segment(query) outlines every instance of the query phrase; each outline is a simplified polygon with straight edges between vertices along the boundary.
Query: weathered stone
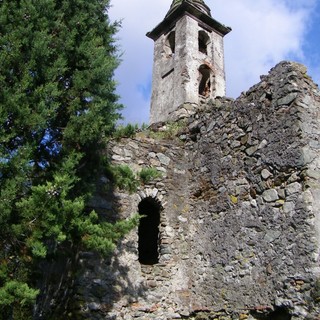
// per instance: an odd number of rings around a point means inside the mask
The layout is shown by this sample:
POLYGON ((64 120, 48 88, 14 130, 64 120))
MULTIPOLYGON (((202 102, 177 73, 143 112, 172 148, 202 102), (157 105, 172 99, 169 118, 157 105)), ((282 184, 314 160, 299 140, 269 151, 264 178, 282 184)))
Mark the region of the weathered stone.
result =
POLYGON ((113 154, 118 155, 122 155, 123 153, 123 149, 121 147, 115 146, 112 150, 113 154))
POLYGON ((271 243, 275 241, 276 239, 280 237, 281 233, 281 231, 275 230, 269 230, 271 231, 267 231, 266 236, 265 234, 264 240, 269 243, 271 243))
POLYGON ((320 170, 309 169, 305 171, 306 175, 307 176, 311 178, 316 179, 318 179, 316 180, 320 179, 320 170))
POLYGON ((207 128, 207 132, 209 132, 215 127, 216 123, 216 121, 211 121, 208 126, 207 128))
POLYGON ((264 139, 265 140, 262 140, 258 147, 258 151, 259 150, 267 146, 268 145, 268 141, 264 139))
POLYGON ((272 172, 271 174, 267 169, 263 169, 261 173, 262 178, 265 180, 272 176, 272 172))
POLYGON ((296 93, 291 93, 286 96, 282 98, 277 101, 278 106, 284 105, 288 105, 296 98, 298 94, 296 93))
POLYGON ((133 152, 132 151, 125 148, 124 147, 123 152, 125 157, 132 158, 133 154, 133 152))
POLYGON ((161 164, 167 166, 170 164, 171 159, 162 153, 157 153, 157 155, 156 155, 158 158, 161 164))
POLYGON ((241 145, 240 141, 233 141, 231 144, 231 148, 233 149, 241 146, 241 145))
POLYGON ((182 216, 178 216, 178 220, 182 222, 187 222, 188 220, 188 219, 182 216))
POLYGON ((294 202, 285 202, 283 206, 283 209, 284 213, 288 213, 293 212, 293 211, 295 207, 295 206, 294 202))
POLYGON ((262 195, 263 199, 267 202, 272 202, 278 200, 279 198, 277 191, 274 189, 267 189, 269 190, 265 190, 262 195))
POLYGON ((257 203, 255 199, 252 199, 250 203, 252 207, 257 207, 257 203))
POLYGON ((140 149, 139 148, 139 146, 136 142, 132 141, 128 141, 130 142, 128 143, 130 147, 131 147, 136 150, 140 149))
POLYGON ((277 191, 279 196, 281 199, 285 199, 286 195, 285 194, 285 190, 283 189, 278 189, 277 191))
POLYGON ((317 156, 316 152, 312 150, 307 147, 304 147, 302 150, 302 155, 301 162, 302 160, 302 165, 306 165, 311 163, 317 156))
POLYGON ((246 154, 249 156, 253 155, 258 149, 259 146, 257 145, 250 147, 245 150, 246 154))
POLYGON ((112 158, 112 160, 119 161, 119 162, 123 162, 127 160, 126 158, 118 155, 113 155, 112 158))
POLYGON ((293 182, 295 183, 292 183, 288 185, 287 186, 285 190, 287 196, 289 196, 296 193, 301 193, 302 189, 302 187, 300 183, 296 182, 293 182))

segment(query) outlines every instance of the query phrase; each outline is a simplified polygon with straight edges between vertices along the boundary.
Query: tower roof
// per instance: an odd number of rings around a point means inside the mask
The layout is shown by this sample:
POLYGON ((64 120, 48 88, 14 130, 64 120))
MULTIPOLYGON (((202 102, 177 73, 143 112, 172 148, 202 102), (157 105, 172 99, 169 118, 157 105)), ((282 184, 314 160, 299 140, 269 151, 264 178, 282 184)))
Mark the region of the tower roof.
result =
POLYGON ((203 12, 210 16, 211 16, 210 9, 205 3, 203 0, 173 0, 173 1, 168 12, 166 16, 170 15, 173 11, 179 7, 183 2, 188 2, 199 9, 203 12))
POLYGON ((219 33, 223 36, 230 32, 231 28, 225 26, 214 19, 211 16, 210 8, 205 4, 203 0, 173 0, 173 1, 169 10, 163 21, 155 27, 152 31, 147 33, 148 37, 154 40, 158 39, 161 34, 165 33, 173 27, 178 19, 187 14, 197 20, 203 24, 209 29, 214 30, 219 33))

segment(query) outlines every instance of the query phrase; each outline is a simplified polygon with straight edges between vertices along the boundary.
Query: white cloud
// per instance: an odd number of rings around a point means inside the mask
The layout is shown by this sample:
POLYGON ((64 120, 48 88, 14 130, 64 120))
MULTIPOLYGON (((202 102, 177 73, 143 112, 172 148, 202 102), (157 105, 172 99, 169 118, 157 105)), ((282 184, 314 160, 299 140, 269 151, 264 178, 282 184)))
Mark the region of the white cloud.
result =
MULTIPOLYGON (((225 57, 227 80, 227 95, 237 97, 240 93, 259 81, 259 75, 264 74, 277 63, 284 59, 293 59, 304 60, 303 41, 308 24, 308 19, 317 0, 206 0, 207 5, 211 8, 212 16, 218 21, 231 27, 233 31, 225 37, 225 57)), ((118 36, 121 47, 124 52, 122 64, 116 73, 116 77, 120 82, 119 93, 126 108, 123 113, 127 120, 131 122, 147 122, 149 113, 149 100, 146 96, 146 89, 150 86, 153 58, 153 41, 145 36, 146 32, 150 31, 163 19, 171 4, 172 0, 153 1, 147 0, 113 0, 109 14, 112 20, 123 18, 122 28, 118 36)))
POLYGON ((285 6, 285 1, 273 0, 246 0, 242 1, 234 0, 228 0, 228 3, 232 10, 227 10, 223 4, 223 0, 216 0, 215 5, 219 10, 219 15, 232 25, 233 31, 225 39, 225 47, 228 94, 235 97, 243 90, 247 89, 259 80, 259 75, 267 73, 270 68, 283 59, 292 58, 303 58, 302 45, 308 11, 304 6, 297 8, 293 12, 291 7, 285 6))

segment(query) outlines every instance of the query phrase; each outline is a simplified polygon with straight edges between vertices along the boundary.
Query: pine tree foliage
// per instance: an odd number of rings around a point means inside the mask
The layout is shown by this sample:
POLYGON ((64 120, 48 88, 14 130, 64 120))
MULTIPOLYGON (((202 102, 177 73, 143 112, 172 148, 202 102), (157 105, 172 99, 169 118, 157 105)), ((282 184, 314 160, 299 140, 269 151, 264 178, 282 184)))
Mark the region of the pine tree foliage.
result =
POLYGON ((139 184, 139 182, 131 168, 127 165, 116 165, 112 166, 107 166, 107 174, 112 180, 115 186, 122 190, 128 191, 130 193, 137 191, 137 188, 139 184))
MULTIPOLYGON (((87 214, 85 209, 102 161, 100 154, 107 137, 111 134, 120 109, 115 92, 114 71, 119 62, 114 36, 119 25, 108 20, 109 0, 0 0, 0 204, 0 314, 8 320, 20 308, 33 302, 37 294, 30 277, 31 271, 38 260, 58 251, 62 243, 79 241, 91 248, 105 253, 112 249, 116 241, 133 226, 136 220, 122 221, 115 224, 99 223, 96 213, 87 214)), ((27 319, 27 313, 21 313, 21 318, 27 319)))

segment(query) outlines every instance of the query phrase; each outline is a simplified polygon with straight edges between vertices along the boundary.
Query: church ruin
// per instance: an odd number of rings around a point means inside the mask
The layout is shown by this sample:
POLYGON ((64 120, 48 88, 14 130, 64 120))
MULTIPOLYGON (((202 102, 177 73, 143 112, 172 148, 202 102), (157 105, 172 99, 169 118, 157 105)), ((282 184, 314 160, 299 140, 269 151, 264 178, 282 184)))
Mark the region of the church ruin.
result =
POLYGON ((165 320, 177 319, 264 320, 319 320, 320 311, 320 91, 308 75, 305 67, 297 63, 284 61, 277 65, 255 85, 235 100, 225 97, 225 81, 223 59, 223 37, 231 30, 212 18, 208 6, 201 0, 174 0, 164 20, 147 35, 155 41, 154 71, 151 110, 151 128, 130 138, 110 142, 108 153, 114 165, 127 165, 136 173, 145 168, 155 168, 162 176, 140 185, 133 194, 118 188, 110 189, 110 182, 106 176, 101 181, 93 204, 98 213, 120 219, 128 218, 138 211, 142 216, 139 227, 131 231, 119 244, 113 256, 105 260, 91 252, 79 252, 77 273, 73 286, 73 296, 67 308, 70 319, 165 320))

